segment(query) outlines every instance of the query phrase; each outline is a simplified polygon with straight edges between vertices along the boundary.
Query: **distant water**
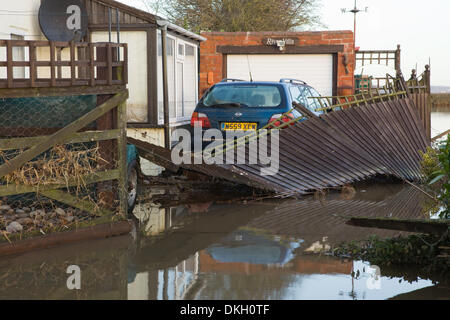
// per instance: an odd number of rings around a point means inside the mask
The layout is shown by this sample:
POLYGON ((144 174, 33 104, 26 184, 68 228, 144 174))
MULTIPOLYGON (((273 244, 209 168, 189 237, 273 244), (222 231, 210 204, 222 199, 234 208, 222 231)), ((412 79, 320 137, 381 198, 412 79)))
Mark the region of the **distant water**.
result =
POLYGON ((446 111, 448 112, 432 112, 431 117, 431 136, 433 137, 445 131, 450 129, 450 111, 446 111))
POLYGON ((450 87, 446 86, 432 86, 431 89, 431 93, 450 93, 450 87))

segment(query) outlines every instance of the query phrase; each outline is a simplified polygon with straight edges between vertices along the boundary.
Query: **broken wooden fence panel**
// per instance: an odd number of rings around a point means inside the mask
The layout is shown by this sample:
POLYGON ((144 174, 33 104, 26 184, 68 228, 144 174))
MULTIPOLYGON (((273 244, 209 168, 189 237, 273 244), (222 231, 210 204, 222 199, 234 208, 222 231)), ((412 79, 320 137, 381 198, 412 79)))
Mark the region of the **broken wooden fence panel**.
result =
MULTIPOLYGON (((393 176, 403 180, 417 181, 421 180, 420 163, 420 151, 424 151, 429 144, 425 124, 416 105, 417 99, 411 97, 406 87, 391 85, 389 93, 379 96, 363 94, 359 96, 325 98, 327 102, 321 102, 324 110, 334 110, 318 117, 301 106, 296 106, 308 120, 300 122, 294 119, 283 125, 278 143, 279 155, 278 172, 271 176, 261 176, 262 163, 248 164, 249 159, 256 160, 246 147, 247 164, 199 165, 193 164, 176 166, 171 162, 169 150, 130 138, 129 143, 135 143, 149 160, 175 171, 181 168, 271 191, 286 194, 304 194, 314 190, 332 188, 371 178, 380 175, 393 176), (325 104, 335 100, 336 105, 325 104), (396 87, 404 90, 396 92, 396 87)), ((248 144, 249 140, 261 138, 263 131, 256 131, 232 143, 228 142, 223 145, 227 148, 234 148, 240 144, 248 144)), ((261 147, 271 147, 271 142, 261 141, 261 147)))

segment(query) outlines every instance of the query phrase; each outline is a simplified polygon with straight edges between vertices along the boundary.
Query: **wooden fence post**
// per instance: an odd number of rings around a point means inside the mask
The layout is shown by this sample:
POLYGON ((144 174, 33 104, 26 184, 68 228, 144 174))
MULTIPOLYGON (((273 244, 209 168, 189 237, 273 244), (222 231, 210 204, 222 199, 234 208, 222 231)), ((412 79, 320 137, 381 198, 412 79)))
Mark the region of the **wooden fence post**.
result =
POLYGON ((426 92, 429 94, 431 94, 431 74, 430 67, 429 65, 425 65, 424 79, 425 79, 426 92))
MULTIPOLYGON (((101 160, 99 164, 101 170, 111 170, 115 168, 115 162, 117 159, 117 153, 116 149, 117 145, 114 141, 110 140, 108 141, 102 141, 98 143, 99 152, 101 160)), ((110 71, 110 66, 112 62, 112 57, 108 54, 110 47, 96 47, 97 61, 108 62, 106 67, 97 67, 97 81, 106 80, 109 85, 110 71)), ((113 209, 115 194, 112 182, 105 182, 98 184, 97 189, 99 200, 99 202, 109 209, 113 209)), ((117 114, 117 108, 115 108, 108 112, 101 117, 97 119, 96 123, 97 125, 97 130, 104 131, 114 129, 115 125, 114 120, 117 114)), ((97 105, 99 105, 111 98, 111 95, 97 95, 97 105)))
POLYGON ((117 118, 117 127, 120 131, 120 133, 117 144, 118 148, 118 161, 119 177, 118 182, 119 204, 119 213, 125 218, 127 217, 128 205, 128 191, 127 168, 127 139, 126 128, 127 124, 126 105, 126 101, 118 105, 117 118))
POLYGON ((397 73, 397 76, 400 72, 401 74, 401 52, 400 45, 397 45, 397 48, 395 54, 395 69, 397 73))

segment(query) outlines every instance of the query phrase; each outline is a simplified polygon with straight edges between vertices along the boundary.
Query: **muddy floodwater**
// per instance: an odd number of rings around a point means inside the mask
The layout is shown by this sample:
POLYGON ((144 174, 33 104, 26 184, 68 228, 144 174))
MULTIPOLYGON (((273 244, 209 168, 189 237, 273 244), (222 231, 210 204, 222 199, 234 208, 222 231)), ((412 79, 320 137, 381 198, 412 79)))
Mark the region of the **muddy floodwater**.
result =
POLYGON ((332 257, 313 253, 333 246, 343 241, 364 239, 373 234, 383 237, 396 236, 399 232, 347 226, 339 215, 406 217, 423 217, 426 213, 425 201, 418 190, 402 184, 359 186, 355 192, 332 193, 320 198, 311 197, 299 200, 269 200, 244 203, 230 202, 203 202, 164 208, 152 203, 140 203, 134 210, 139 227, 134 236, 126 236, 43 250, 14 257, 3 257, 0 261, 0 299, 255 299, 450 299, 449 286, 411 268, 393 268, 380 270, 366 262, 332 257), (66 283, 69 276, 66 271, 69 265, 79 266, 81 273, 81 290, 68 290, 66 283))
MULTIPOLYGON (((238 201, 208 201, 164 207, 147 201, 138 204, 134 211, 136 221, 139 226, 134 235, 81 243, 9 257, 0 257, 0 299, 150 299, 154 300, 189 299, 368 299, 450 299, 450 285, 411 266, 398 268, 377 268, 367 262, 316 254, 345 241, 366 239, 371 235, 382 237, 398 236, 400 232, 347 226, 342 216, 354 216, 416 218, 427 217, 429 205, 421 192, 405 184, 384 184, 358 185, 355 192, 331 193, 323 197, 307 197, 303 199, 269 200, 243 203, 238 201), (67 285, 68 276, 67 268, 72 265, 79 266, 81 273, 81 290, 68 290, 67 285)), ((432 136, 449 129, 450 112, 437 112, 432 114, 432 136)))

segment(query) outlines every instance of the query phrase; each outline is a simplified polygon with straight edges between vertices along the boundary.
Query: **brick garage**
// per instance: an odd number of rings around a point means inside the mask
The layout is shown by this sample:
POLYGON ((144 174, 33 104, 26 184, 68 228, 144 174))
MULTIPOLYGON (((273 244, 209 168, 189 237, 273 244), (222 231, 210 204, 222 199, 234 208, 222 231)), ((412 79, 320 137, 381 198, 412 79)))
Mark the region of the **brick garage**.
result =
MULTIPOLYGON (((329 68, 322 71, 329 82, 329 88, 324 89, 328 94, 339 95, 345 95, 353 93, 354 77, 355 55, 352 31, 327 31, 323 32, 204 32, 200 35, 208 39, 200 45, 200 78, 199 89, 201 93, 213 84, 236 74, 240 74, 239 70, 247 69, 246 63, 248 62, 248 69, 255 73, 261 72, 261 67, 271 66, 285 64, 285 68, 290 66, 294 68, 302 63, 309 69, 311 74, 323 68, 329 68), (277 44, 277 40, 285 40, 285 45, 282 52, 277 44), (255 63, 257 70, 252 70, 255 63), (263 62, 267 58, 267 63, 263 62)), ((254 80, 280 80, 278 79, 260 79, 263 75, 259 78, 253 77, 254 80)), ((302 75, 297 76, 302 80, 302 75)), ((278 70, 279 73, 284 71, 278 70)), ((313 84, 306 80, 307 83, 313 84)))

